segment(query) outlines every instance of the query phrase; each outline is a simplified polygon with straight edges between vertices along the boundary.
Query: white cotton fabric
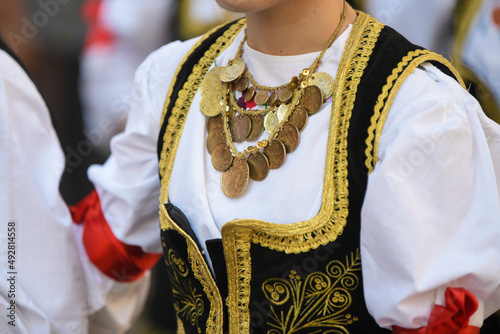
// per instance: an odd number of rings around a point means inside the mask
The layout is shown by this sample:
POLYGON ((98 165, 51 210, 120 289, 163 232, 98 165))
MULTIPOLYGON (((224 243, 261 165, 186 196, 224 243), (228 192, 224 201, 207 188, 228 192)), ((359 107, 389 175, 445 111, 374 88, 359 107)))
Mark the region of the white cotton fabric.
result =
POLYGON ((81 238, 75 239, 72 220, 68 208, 59 193, 59 181, 64 168, 64 156, 51 122, 48 110, 42 98, 29 78, 19 65, 6 53, 0 50, 0 223, 2 227, 0 231, 0 306, 2 313, 0 332, 37 334, 89 333, 123 333, 138 316, 148 292, 149 281, 147 277, 132 284, 118 284, 105 277, 90 263, 82 251, 81 238), (15 259, 13 271, 9 266, 8 239, 8 222, 15 222, 15 259), (6 317, 11 300, 15 302, 15 328, 7 323, 12 320, 6 317), (7 279, 15 275, 15 286, 14 293, 7 279), (115 293, 120 290, 119 298, 115 293))
MULTIPOLYGON (((442 304, 446 287, 465 287, 479 299, 480 307, 470 324, 481 326, 483 317, 500 307, 497 288, 500 282, 500 207, 498 178, 500 171, 500 127, 485 117, 476 101, 455 82, 431 65, 425 64, 411 74, 401 88, 389 113, 379 147, 379 162, 369 179, 362 215, 361 248, 364 272, 365 295, 370 312, 382 326, 389 328, 393 325, 410 328, 426 325, 430 311, 435 303, 442 304)), ((220 229, 227 222, 237 218, 255 218, 279 224, 293 223, 313 217, 320 209, 330 108, 331 104, 325 104, 319 113, 311 117, 296 151, 287 156, 285 164, 261 182, 252 181, 242 195, 233 199, 225 198, 220 189, 220 173, 214 170, 205 147, 205 118, 199 111, 200 96, 197 92, 186 121, 173 169, 169 192, 169 199, 185 213, 202 245, 208 239, 220 237, 220 229)), ((115 139, 113 156, 104 167, 93 167, 89 173, 97 186, 108 219, 115 233, 132 244, 139 244, 145 235, 155 233, 156 215, 145 222, 132 220, 140 211, 144 212, 149 194, 158 195, 159 183, 153 181, 157 172, 156 139, 165 96, 176 66, 196 40, 171 44, 154 53, 138 73, 137 89, 141 91, 137 106, 132 109, 127 131, 115 139), (134 185, 124 188, 124 181, 134 185)), ((245 45, 243 56, 256 80, 263 85, 280 85, 312 63, 318 53, 284 57, 264 55, 245 45)), ((326 54, 319 70, 335 75, 349 31, 341 35, 326 54)), ((234 55, 242 37, 242 32, 217 60, 217 65, 225 65, 234 55)), ((143 248, 157 251, 152 235, 143 248)))

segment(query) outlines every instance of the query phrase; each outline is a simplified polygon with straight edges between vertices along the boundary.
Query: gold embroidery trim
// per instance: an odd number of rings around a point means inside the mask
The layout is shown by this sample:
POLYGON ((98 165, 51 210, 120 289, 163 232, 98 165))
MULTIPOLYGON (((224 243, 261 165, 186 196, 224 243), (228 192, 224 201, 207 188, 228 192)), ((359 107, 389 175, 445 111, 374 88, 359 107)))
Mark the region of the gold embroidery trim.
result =
POLYGON ((270 310, 270 319, 267 324, 273 328, 269 333, 278 334, 292 333, 307 329, 312 330, 316 328, 335 328, 335 333, 350 334, 346 327, 359 319, 351 314, 346 313, 352 303, 351 291, 355 290, 359 284, 359 279, 356 272, 361 270, 361 259, 359 249, 354 253, 346 256, 345 264, 338 260, 332 261, 326 266, 326 272, 313 272, 304 279, 292 269, 287 278, 272 278, 265 281, 261 287, 266 299, 271 303, 270 310), (284 307, 280 313, 275 310, 280 307, 284 307))
POLYGON ((332 114, 330 122, 323 192, 322 205, 318 215, 307 221, 284 225, 250 219, 234 220, 225 224, 221 230, 228 271, 228 291, 229 323, 230 333, 245 333, 249 331, 250 316, 249 309, 251 270, 250 245, 252 243, 289 254, 305 252, 334 241, 343 230, 346 224, 348 213, 347 146, 347 138, 351 115, 356 95, 356 88, 360 81, 383 25, 367 14, 358 11, 358 16, 348 40, 338 69, 334 87, 334 98, 332 104, 332 114))
POLYGON ((165 260, 166 265, 170 268, 169 272, 174 300, 174 308, 177 314, 178 322, 182 322, 181 317, 186 322, 190 323, 197 328, 197 331, 201 333, 199 318, 202 316, 206 306, 202 299, 203 296, 192 287, 191 280, 185 278, 189 275, 189 268, 187 264, 174 250, 170 249, 165 260))
POLYGON ((457 7, 459 10, 456 15, 456 35, 452 53, 454 58, 453 64, 465 79, 476 84, 480 93, 476 97, 480 102, 483 109, 489 117, 498 123, 500 123, 500 108, 493 94, 475 73, 463 63, 461 56, 465 41, 471 25, 474 18, 479 11, 484 2, 485 1, 475 1, 468 0, 464 1, 458 1, 457 7))
MULTIPOLYGON (((223 333, 223 308, 222 299, 216 284, 206 263, 194 240, 181 229, 169 216, 164 204, 168 202, 168 190, 175 157, 184 125, 193 99, 206 72, 223 50, 227 47, 246 24, 246 20, 242 19, 225 31, 209 49, 194 68, 183 87, 180 91, 170 118, 165 121, 166 109, 169 104, 173 90, 174 80, 172 82, 163 107, 162 122, 169 121, 164 136, 164 143, 159 164, 159 170, 162 177, 160 200, 160 224, 162 230, 170 229, 179 232, 186 240, 189 259, 195 278, 199 280, 211 304, 209 315, 207 320, 206 333, 223 333)), ((186 55, 177 69, 174 78, 178 75, 182 64, 186 61, 188 57, 207 37, 218 28, 214 29, 198 41, 194 47, 186 55)))
POLYGON ((366 140, 367 147, 365 151, 366 158, 365 165, 368 170, 368 175, 372 172, 378 161, 378 153, 380 140, 388 113, 398 91, 403 83, 409 75, 413 73, 418 66, 427 61, 437 61, 448 67, 463 88, 465 88, 464 82, 457 71, 448 60, 439 55, 427 50, 416 50, 408 53, 402 60, 387 79, 387 83, 385 84, 374 108, 374 112, 371 118, 371 124, 368 129, 368 136, 366 140))

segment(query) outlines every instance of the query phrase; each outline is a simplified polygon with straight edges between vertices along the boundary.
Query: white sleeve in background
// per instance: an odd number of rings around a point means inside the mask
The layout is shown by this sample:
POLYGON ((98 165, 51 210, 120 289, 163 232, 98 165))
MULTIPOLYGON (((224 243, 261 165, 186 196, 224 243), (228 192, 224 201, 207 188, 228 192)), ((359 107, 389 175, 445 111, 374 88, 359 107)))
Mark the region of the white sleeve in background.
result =
POLYGON ((58 334, 69 333, 123 333, 128 329, 141 310, 148 292, 149 276, 129 284, 118 283, 106 278, 88 261, 80 238, 74 238, 74 227, 69 210, 59 193, 59 181, 64 168, 64 156, 44 101, 29 78, 19 65, 3 51, 0 51, 0 251, 0 307, 3 311, 0 326, 0 333, 58 334))
POLYGON ((73 238, 71 217, 65 203, 59 193, 59 182, 64 166, 64 157, 46 106, 34 85, 24 71, 6 52, 0 50, 0 269, 0 306, 1 312, 0 333, 5 329, 9 333, 66 333, 75 326, 85 331, 88 326, 84 285, 75 242, 73 238), (15 310, 6 310, 13 305, 15 310), (9 324, 13 320, 16 327, 9 324))
POLYGON ((416 328, 427 325, 429 315, 435 303, 444 306, 444 292, 447 287, 462 287, 473 293, 480 304, 469 325, 481 326, 484 317, 500 307, 500 298, 492 296, 497 292, 500 281, 500 127, 486 118, 477 102, 455 82, 432 66, 426 64, 409 77, 402 86, 387 117, 380 143, 378 164, 370 175, 362 213, 361 241, 366 301, 370 312, 381 326, 388 328, 395 325, 405 328, 416 328))

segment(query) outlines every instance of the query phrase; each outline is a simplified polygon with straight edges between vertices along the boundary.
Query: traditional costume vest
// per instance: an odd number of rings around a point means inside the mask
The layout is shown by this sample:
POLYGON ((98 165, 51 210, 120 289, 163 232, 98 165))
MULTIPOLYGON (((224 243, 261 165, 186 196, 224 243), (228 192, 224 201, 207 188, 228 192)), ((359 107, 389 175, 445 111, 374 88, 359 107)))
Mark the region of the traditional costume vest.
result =
POLYGON ((392 29, 381 24, 366 14, 360 12, 347 42, 335 80, 323 192, 322 206, 318 215, 307 221, 286 225, 274 224, 256 220, 236 220, 226 223, 221 231, 222 239, 207 241, 208 254, 203 254, 186 218, 168 199, 168 188, 177 148, 191 103, 205 74, 218 56, 244 26, 244 20, 215 29, 200 40, 182 62, 166 99, 158 150, 162 183, 160 214, 165 261, 169 271, 178 321, 178 333, 344 333, 387 333, 387 329, 381 329, 369 314, 364 301, 362 267, 360 253, 360 215, 369 174, 376 164, 379 140, 387 113, 402 82, 422 63, 430 61, 446 73, 462 81, 445 59, 410 43, 392 29), (211 256, 214 275, 207 264, 205 256, 211 256))

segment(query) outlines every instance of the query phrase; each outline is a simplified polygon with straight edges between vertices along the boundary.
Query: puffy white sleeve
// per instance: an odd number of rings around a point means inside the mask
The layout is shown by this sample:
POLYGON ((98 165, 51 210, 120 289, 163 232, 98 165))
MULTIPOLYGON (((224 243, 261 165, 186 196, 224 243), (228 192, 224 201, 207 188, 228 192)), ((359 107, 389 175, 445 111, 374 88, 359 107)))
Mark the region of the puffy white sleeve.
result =
POLYGON ((0 306, 1 312, 0 333, 66 333, 76 326, 86 331, 88 320, 86 312, 75 312, 75 308, 85 308, 86 302, 83 281, 72 231, 71 217, 58 189, 60 179, 64 166, 64 156, 45 104, 37 89, 18 63, 4 51, 0 49, 0 277, 0 306))
POLYGON ((500 126, 487 118, 476 101, 452 79, 443 74, 433 66, 426 64, 409 77, 402 86, 390 110, 381 136, 378 154, 380 160, 370 175, 362 213, 361 248, 366 302, 370 312, 382 327, 417 328, 427 326, 434 305, 444 305, 446 288, 464 288, 476 298, 479 306, 470 319, 470 325, 480 327, 484 318, 500 307, 498 292, 500 275, 500 126))

